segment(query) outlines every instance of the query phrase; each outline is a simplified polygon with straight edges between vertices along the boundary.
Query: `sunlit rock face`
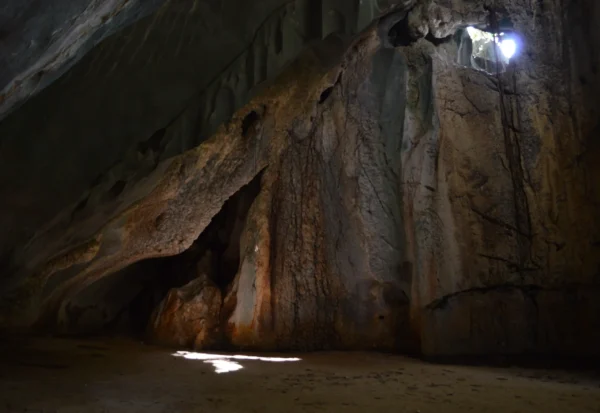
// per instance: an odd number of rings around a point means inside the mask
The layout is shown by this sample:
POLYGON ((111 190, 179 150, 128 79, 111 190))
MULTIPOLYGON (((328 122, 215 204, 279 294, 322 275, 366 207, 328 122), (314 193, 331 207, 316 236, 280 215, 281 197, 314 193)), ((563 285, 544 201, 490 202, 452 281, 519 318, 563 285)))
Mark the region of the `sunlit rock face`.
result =
MULTIPOLYGON (((64 93, 84 83, 83 71, 96 69, 93 56, 100 46, 63 78, 5 120, 0 127, 9 149, 30 161, 41 159, 51 173, 20 169, 25 187, 16 200, 46 200, 62 177, 65 194, 37 207, 47 212, 27 229, 17 225, 33 212, 5 203, 14 238, 6 243, 3 324, 31 324, 59 332, 89 331, 85 322, 74 322, 72 314, 109 309, 96 325, 122 325, 121 314, 133 319, 135 297, 151 267, 152 295, 139 318, 146 336, 165 344, 204 349, 216 346, 266 350, 368 349, 415 351, 428 355, 523 354, 597 355, 600 350, 599 169, 598 123, 598 53, 589 38, 600 39, 595 27, 577 24, 599 14, 599 6, 528 4, 507 1, 496 13, 466 2, 405 2, 370 25, 345 26, 346 19, 324 13, 316 39, 332 33, 296 56, 307 40, 298 40, 296 50, 270 66, 256 66, 279 44, 268 19, 257 31, 266 37, 230 61, 182 93, 142 81, 127 92, 118 87, 145 73, 123 68, 112 71, 119 80, 103 90, 97 85, 85 92, 114 103, 115 96, 137 96, 132 89, 156 96, 142 105, 133 122, 108 121, 108 113, 126 113, 108 105, 100 118, 83 109, 100 127, 84 140, 67 128, 58 132, 50 125, 74 125, 64 119, 67 109, 40 126, 25 123, 64 93), (498 18, 510 20, 522 41, 520 50, 502 72, 488 73, 462 63, 462 29, 498 18), (122 142, 126 132, 132 143, 110 153, 113 164, 87 189, 80 190, 87 178, 71 176, 38 148, 16 150, 16 133, 32 134, 47 145, 59 136, 81 143, 61 164, 75 169, 72 159, 88 164, 101 136, 122 142), (108 278, 132 292, 117 305, 108 293, 98 300, 108 278), (171 101, 160 94, 173 93, 171 101)), ((2 165, 2 178, 15 176, 14 163, 2 165)), ((178 67, 176 57, 151 67, 178 67)), ((305 22, 315 28, 312 14, 305 22)))

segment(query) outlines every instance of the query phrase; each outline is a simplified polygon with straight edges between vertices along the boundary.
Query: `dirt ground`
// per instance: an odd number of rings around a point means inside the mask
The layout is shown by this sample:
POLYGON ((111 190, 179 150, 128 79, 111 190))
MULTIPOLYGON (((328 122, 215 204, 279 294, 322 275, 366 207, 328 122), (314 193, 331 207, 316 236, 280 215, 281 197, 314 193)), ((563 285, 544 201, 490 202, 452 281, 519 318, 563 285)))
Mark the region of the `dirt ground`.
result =
MULTIPOLYGON (((174 356, 172 351, 121 340, 78 341, 53 339, 28 339, 0 344, 0 412, 89 413, 138 412, 142 413, 243 412, 277 413, 314 412, 364 412, 451 413, 458 412, 511 413, 516 412, 573 413, 600 412, 600 379, 598 375, 551 370, 534 370, 519 368, 492 368, 437 365, 398 356, 362 353, 320 353, 296 356, 301 360, 257 360, 238 358, 213 358, 206 354, 182 353, 174 356)), ((274 355, 289 359, 295 355, 274 355)))

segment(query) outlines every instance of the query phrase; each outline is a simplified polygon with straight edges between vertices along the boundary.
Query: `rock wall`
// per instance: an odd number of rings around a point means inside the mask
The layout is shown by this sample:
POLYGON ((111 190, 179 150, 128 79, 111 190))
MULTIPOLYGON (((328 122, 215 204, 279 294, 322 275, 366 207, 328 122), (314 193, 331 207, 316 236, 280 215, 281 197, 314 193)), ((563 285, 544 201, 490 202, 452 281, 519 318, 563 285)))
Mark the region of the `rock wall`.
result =
MULTIPOLYGON (((588 38, 599 38, 593 27, 579 24, 600 11, 592 2, 587 16, 581 2, 550 3, 506 2, 505 7, 492 13, 469 2, 422 2, 377 21, 349 43, 345 36, 330 36, 314 45, 270 83, 234 103, 216 85, 212 110, 205 111, 202 94, 143 146, 154 155, 151 169, 134 169, 136 178, 110 188, 116 203, 97 197, 87 215, 60 217, 16 255, 14 277, 22 283, 5 298, 4 323, 18 321, 17 315, 40 316, 38 324, 61 332, 70 324, 67 304, 110 274, 142 260, 177 255, 189 249, 231 197, 260 174, 260 190, 249 211, 239 241, 239 268, 232 283, 220 287, 203 276, 171 291, 154 314, 148 333, 163 343, 202 347, 216 343, 259 350, 370 349, 418 351, 426 355, 522 354, 597 355, 600 351, 600 291, 598 145, 598 55, 588 38), (458 65, 458 36, 444 38, 467 24, 509 16, 523 48, 504 73, 490 74, 458 65), (189 122, 200 112, 209 116, 200 123, 212 135, 208 140, 189 122), (200 314, 203 322, 197 324, 192 314, 200 314), (234 112, 230 122, 216 126, 234 112), (172 144, 182 149, 165 150, 172 144)), ((342 27, 341 15, 331 14, 326 27, 342 27)), ((218 84, 227 84, 235 72, 225 72, 218 84)), ((257 67, 245 55, 243 67, 257 67)))
MULTIPOLYGON (((167 1, 157 11, 107 38, 83 58, 75 67, 46 88, 21 81, 23 97, 39 93, 0 123, 0 226, 0 272, 0 292, 10 289, 24 278, 21 269, 33 270, 50 256, 74 244, 84 242, 102 227, 114 212, 128 205, 120 199, 163 161, 195 147, 210 136, 255 94, 270 81, 309 44, 333 33, 343 36, 355 35, 380 14, 393 7, 414 1, 359 1, 347 2, 300 0, 289 1, 273 0, 222 3, 208 0, 167 1)), ((1 56, 16 54, 21 41, 29 44, 30 38, 20 30, 30 26, 51 31, 62 20, 37 19, 37 13, 52 11, 32 8, 23 15, 12 9, 12 0, 7 5, 7 15, 12 11, 18 14, 16 21, 24 20, 24 26, 5 26, 11 29, 10 43, 0 43, 1 56)), ((86 0, 70 0, 62 13, 88 10, 78 19, 87 21, 96 9, 83 7, 86 0)), ((49 80, 57 77, 67 62, 50 58, 56 67, 40 69, 49 80)), ((134 18, 140 3, 128 2, 121 16, 134 18)), ((1 76, 2 85, 23 69, 0 65, 8 71, 1 76)), ((120 23, 117 18, 96 22, 102 26, 120 23)), ((161 2, 143 2, 149 10, 161 2)), ((119 2, 103 0, 107 7, 119 2)), ((57 31, 56 42, 65 33, 57 31)), ((26 49, 36 58, 35 49, 26 49)))
MULTIPOLYGON (((524 49, 507 72, 500 76, 489 76, 468 70, 447 68, 442 61, 433 59, 433 95, 439 124, 426 139, 417 140, 410 158, 404 161, 404 168, 410 168, 413 181, 429 184, 433 191, 421 187, 407 194, 413 205, 410 233, 414 234, 415 262, 421 270, 413 295, 425 309, 420 318, 423 351, 430 354, 545 353, 580 354, 598 354, 599 324, 598 286, 600 278, 598 255, 598 145, 598 110, 590 104, 590 92, 598 89, 598 77, 589 74, 598 63, 598 54, 590 50, 585 52, 571 32, 580 30, 582 4, 573 2, 561 9, 511 9, 517 32, 521 34, 524 49)), ((589 11, 597 16, 598 8, 596 4, 589 11)))
POLYGON ((234 309, 228 321, 229 338, 235 346, 310 349, 335 348, 407 348, 410 343, 408 314, 410 287, 403 269, 402 196, 399 178, 400 159, 398 155, 402 137, 406 64, 401 55, 390 49, 379 48, 376 32, 372 31, 353 47, 358 51, 339 66, 333 85, 325 85, 311 114, 293 122, 288 133, 288 141, 277 162, 269 164, 262 181, 262 191, 251 211, 243 241, 240 271, 224 307, 234 309))

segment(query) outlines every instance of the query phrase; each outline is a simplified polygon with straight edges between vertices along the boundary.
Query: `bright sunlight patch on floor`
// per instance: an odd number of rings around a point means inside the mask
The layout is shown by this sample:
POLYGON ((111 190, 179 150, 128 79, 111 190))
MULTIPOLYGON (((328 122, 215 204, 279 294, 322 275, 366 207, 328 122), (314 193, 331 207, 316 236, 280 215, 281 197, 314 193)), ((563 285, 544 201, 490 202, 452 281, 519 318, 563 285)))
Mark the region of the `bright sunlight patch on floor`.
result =
POLYGON ((224 355, 205 353, 182 351, 178 351, 172 355, 190 360, 201 360, 205 363, 213 365, 217 374, 238 371, 244 367, 235 360, 252 360, 268 362, 293 362, 300 361, 300 358, 292 357, 269 357, 240 355, 224 355))
POLYGON ((231 372, 239 370, 243 368, 243 366, 236 362, 228 360, 214 359, 216 360, 207 360, 203 363, 212 364, 215 369, 215 372, 218 374, 231 372))

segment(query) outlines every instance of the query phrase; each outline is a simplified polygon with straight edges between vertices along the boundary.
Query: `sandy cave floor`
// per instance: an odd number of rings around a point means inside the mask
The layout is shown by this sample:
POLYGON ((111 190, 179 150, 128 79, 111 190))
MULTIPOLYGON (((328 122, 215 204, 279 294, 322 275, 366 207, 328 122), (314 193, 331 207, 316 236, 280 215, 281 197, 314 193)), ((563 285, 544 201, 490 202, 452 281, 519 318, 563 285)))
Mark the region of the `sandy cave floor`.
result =
MULTIPOLYGON (((520 412, 569 413, 600 412, 600 376, 596 374, 517 368, 471 367, 429 364, 418 360, 390 355, 362 353, 319 353, 297 356, 302 360, 284 362, 249 360, 208 361, 173 356, 173 351, 120 340, 98 340, 28 339, 0 344, 0 412, 88 413, 103 412, 185 413, 200 412, 374 412, 378 411, 419 413, 438 412, 520 412), (239 370, 216 374, 215 368, 224 369, 232 366, 239 370)), ((188 353, 188 357, 208 357, 188 353)), ((287 353, 276 357, 295 357, 287 353)))

